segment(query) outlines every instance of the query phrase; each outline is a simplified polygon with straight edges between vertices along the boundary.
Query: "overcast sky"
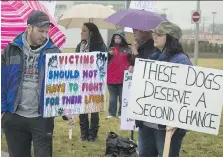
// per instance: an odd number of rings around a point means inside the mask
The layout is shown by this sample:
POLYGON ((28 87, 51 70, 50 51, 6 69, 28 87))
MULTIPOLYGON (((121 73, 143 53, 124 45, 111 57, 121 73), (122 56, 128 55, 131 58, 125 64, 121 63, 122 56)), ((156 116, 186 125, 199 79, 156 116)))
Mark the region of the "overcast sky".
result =
MULTIPOLYGON (((166 10, 167 18, 169 18, 169 20, 177 24, 183 29, 195 28, 195 24, 191 24, 191 12, 192 10, 196 10, 197 6, 197 1, 155 1, 155 5, 154 6, 156 11, 163 12, 162 8, 168 8, 168 10, 166 10)), ((202 17, 204 17, 206 18, 205 23, 205 27, 212 23, 213 21, 213 17, 212 12, 217 12, 217 13, 215 17, 215 23, 222 23, 223 25, 223 1, 200 1, 200 8, 202 12, 202 17)), ((202 27, 203 25, 203 18, 201 22, 202 27)))

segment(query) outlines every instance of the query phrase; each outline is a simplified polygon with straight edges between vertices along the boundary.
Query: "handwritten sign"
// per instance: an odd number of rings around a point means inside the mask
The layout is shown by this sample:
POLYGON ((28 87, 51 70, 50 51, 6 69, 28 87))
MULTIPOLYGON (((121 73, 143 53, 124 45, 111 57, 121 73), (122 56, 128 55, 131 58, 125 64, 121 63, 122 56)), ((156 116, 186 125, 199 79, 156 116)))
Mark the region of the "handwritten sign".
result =
POLYGON ((120 129, 123 130, 134 130, 138 131, 138 128, 135 127, 135 120, 130 118, 126 117, 127 115, 128 109, 127 111, 129 99, 129 94, 131 86, 132 78, 132 73, 130 73, 127 69, 124 73, 123 89, 122 96, 122 103, 121 118, 121 122, 120 129))
POLYGON ((106 96, 107 65, 107 53, 93 52, 88 53, 71 53, 49 54, 46 55, 45 81, 45 88, 43 116, 46 117, 50 117, 66 115, 70 115, 97 112, 105 110, 106 96))
POLYGON ((134 69, 131 92, 130 93, 130 99, 128 111, 128 117, 135 119, 169 126, 217 135, 219 129, 223 100, 223 71, 209 68, 203 68, 199 67, 155 61, 140 59, 136 59, 136 64, 134 69))

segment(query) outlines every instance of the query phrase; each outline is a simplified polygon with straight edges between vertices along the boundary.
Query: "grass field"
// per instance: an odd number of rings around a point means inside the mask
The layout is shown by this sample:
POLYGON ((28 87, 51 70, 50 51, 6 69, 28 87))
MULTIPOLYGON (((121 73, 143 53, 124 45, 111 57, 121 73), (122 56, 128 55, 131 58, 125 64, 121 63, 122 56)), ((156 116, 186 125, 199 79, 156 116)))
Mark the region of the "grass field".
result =
MULTIPOLYGON (((105 142, 108 132, 113 131, 123 137, 130 137, 130 131, 120 131, 119 126, 120 122, 118 118, 110 120, 104 120, 107 115, 107 111, 100 114, 100 124, 99 137, 97 141, 93 143, 81 142, 79 138, 80 136, 80 131, 78 118, 73 129, 73 135, 72 140, 68 140, 68 126, 66 121, 64 121, 60 118, 56 118, 55 121, 54 139, 53 146, 53 156, 57 156, 72 157, 76 156, 81 157, 100 157, 104 156, 105 152, 105 142)), ((181 152, 181 156, 195 157, 216 157, 223 156, 223 117, 222 116, 220 130, 218 136, 199 133, 197 132, 188 132, 184 140, 181 152)), ((223 70, 223 59, 199 59, 199 66, 221 69, 223 70)), ((4 151, 7 151, 7 147, 4 135, 1 142, 3 152, 4 151)), ((135 141, 137 138, 137 133, 135 133, 135 141)))

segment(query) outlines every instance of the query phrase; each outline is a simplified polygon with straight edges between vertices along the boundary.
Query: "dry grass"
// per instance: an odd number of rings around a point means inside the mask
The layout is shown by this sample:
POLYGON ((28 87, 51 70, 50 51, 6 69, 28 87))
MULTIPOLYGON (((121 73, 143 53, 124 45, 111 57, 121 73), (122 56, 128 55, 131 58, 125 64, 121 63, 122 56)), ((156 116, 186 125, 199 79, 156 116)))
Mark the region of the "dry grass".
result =
MULTIPOLYGON (((55 123, 54 137, 53 148, 53 156, 59 156, 72 157, 76 156, 83 157, 99 157, 104 156, 105 152, 105 142, 108 132, 113 131, 120 135, 124 137, 130 137, 130 131, 119 131, 119 125, 120 123, 118 118, 111 120, 104 120, 107 115, 107 111, 100 114, 100 123, 99 138, 95 143, 81 142, 79 138, 80 134, 80 130, 78 120, 78 118, 73 129, 73 136, 72 140, 68 140, 68 126, 66 121, 64 121, 60 118, 56 118, 55 123)), ((211 156, 215 157, 219 156, 223 156, 223 117, 222 117, 220 130, 218 136, 211 135, 195 132, 188 132, 184 140, 181 152, 181 156, 188 156, 207 157, 211 156)), ((220 69, 223 69, 223 59, 199 59, 199 65, 204 67, 208 67, 220 69)), ((7 147, 4 135, 1 143, 3 151, 7 151, 7 147)), ((137 138, 137 133, 135 133, 135 141, 137 138)))

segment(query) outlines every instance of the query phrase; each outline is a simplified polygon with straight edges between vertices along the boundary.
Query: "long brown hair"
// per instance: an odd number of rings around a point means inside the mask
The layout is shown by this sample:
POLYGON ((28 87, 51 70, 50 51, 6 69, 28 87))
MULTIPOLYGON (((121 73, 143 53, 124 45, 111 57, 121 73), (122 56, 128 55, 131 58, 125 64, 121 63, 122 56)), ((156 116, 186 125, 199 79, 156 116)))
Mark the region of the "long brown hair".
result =
POLYGON ((104 43, 103 39, 101 35, 97 26, 93 23, 84 23, 84 25, 88 28, 89 32, 90 36, 91 34, 90 45, 96 43, 98 44, 99 42, 99 44, 104 43))

